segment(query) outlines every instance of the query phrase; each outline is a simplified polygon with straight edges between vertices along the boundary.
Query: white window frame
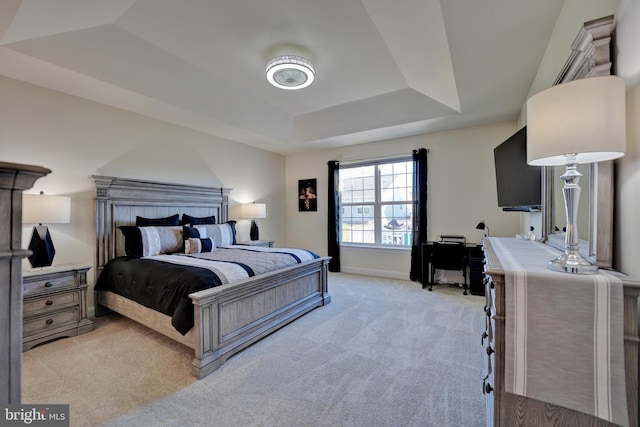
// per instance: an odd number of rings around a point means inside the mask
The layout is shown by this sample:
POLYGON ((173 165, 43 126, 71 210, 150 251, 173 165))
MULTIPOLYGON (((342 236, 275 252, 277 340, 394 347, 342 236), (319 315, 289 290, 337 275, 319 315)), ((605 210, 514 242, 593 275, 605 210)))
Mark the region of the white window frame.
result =
MULTIPOLYGON (((383 243, 382 238, 383 234, 382 213, 384 207, 392 205, 408 205, 412 207, 412 211, 411 215, 415 214, 413 211, 416 196, 415 189, 411 189, 410 200, 394 201, 381 201, 382 194, 380 166, 396 163, 409 163, 409 167, 413 168, 413 160, 411 156, 378 159, 369 161, 363 161, 340 165, 340 233, 339 240, 341 246, 368 247, 372 247, 388 249, 410 249, 412 246, 412 230, 413 217, 407 218, 408 228, 406 231, 411 237, 403 236, 403 244, 393 243, 383 243), (362 167, 374 167, 374 201, 344 203, 342 188, 344 171, 350 169, 359 168, 362 167), (373 206, 374 241, 366 243, 360 242, 343 241, 343 225, 344 221, 343 214, 348 211, 350 211, 349 207, 355 207, 361 212, 365 210, 369 206, 373 206)), ((413 177, 415 170, 411 172, 411 187, 413 182, 413 177)), ((395 239, 395 232, 392 237, 395 239)))

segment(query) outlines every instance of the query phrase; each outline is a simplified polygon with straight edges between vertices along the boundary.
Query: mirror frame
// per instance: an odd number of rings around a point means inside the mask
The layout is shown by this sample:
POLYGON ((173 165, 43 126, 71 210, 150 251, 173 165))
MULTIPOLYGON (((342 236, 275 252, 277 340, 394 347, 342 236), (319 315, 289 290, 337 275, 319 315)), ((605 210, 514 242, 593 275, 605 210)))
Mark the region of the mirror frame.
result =
MULTIPOLYGON (((580 241, 580 254, 599 267, 612 268, 613 224, 613 161, 590 164, 589 203, 589 220, 588 241, 580 241)), ((572 52, 553 85, 589 77, 604 76, 611 74, 610 46, 614 17, 612 15, 584 23, 572 45, 572 52)), ((545 243, 564 251, 565 245, 564 236, 553 232, 553 203, 555 186, 552 167, 544 167, 542 189, 542 224, 545 243)))

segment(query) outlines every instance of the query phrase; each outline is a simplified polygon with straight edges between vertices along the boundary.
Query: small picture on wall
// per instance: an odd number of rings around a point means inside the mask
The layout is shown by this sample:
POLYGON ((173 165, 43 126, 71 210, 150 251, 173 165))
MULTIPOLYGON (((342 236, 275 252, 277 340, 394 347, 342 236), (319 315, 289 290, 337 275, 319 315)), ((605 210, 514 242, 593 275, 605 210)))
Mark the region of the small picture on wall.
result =
POLYGON ((299 180, 298 186, 299 212, 312 211, 317 211, 316 178, 310 179, 299 180))

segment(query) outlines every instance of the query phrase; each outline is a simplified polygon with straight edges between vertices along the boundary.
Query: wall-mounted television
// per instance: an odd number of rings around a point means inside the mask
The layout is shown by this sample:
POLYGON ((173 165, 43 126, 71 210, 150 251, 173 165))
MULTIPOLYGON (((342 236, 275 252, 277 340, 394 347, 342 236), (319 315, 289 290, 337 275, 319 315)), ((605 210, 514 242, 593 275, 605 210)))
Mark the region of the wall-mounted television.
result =
POLYGON ((498 206, 507 211, 532 211, 539 210, 541 206, 542 167, 527 165, 527 146, 526 125, 494 149, 494 154, 497 188, 498 206))

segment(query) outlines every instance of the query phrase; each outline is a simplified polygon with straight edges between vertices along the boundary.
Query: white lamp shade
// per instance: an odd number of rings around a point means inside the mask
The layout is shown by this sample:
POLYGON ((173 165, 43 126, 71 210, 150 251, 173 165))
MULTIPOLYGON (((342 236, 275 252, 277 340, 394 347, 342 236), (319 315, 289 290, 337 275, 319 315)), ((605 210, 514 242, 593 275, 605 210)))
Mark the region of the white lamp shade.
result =
POLYGON ((626 151, 625 98, 625 84, 622 78, 615 76, 605 76, 582 79, 554 86, 531 97, 527 102, 527 163, 536 166, 566 165, 566 154, 576 154, 577 163, 589 163, 610 160, 624 156, 626 151))
POLYGON ((23 218, 22 222, 28 224, 41 224, 66 223, 70 223, 70 197, 62 196, 54 196, 39 194, 23 194, 23 218))
POLYGON ((262 203, 251 203, 247 204, 243 204, 241 207, 241 214, 243 218, 253 218, 257 219, 266 218, 266 204, 262 203))

